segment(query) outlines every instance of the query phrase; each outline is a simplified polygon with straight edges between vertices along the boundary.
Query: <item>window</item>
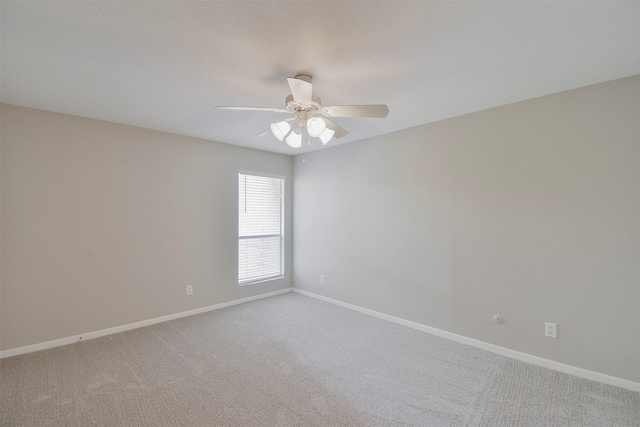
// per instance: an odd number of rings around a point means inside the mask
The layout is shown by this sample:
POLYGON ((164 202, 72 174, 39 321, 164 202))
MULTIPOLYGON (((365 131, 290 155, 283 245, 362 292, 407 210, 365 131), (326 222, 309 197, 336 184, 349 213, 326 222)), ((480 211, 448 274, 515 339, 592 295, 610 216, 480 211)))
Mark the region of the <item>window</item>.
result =
POLYGON ((239 182, 238 271, 238 285, 245 285, 283 277, 284 273, 284 178, 251 175, 239 173, 239 182))

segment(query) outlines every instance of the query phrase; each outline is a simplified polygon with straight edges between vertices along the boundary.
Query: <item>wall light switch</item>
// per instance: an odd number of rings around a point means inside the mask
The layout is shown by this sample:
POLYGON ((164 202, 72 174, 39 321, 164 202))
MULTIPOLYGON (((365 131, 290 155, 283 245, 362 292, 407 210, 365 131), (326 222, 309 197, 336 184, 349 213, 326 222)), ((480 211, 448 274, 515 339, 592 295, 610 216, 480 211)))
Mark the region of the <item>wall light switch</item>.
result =
POLYGON ((557 325, 554 323, 545 322, 545 336, 548 337, 553 338, 557 338, 557 325))

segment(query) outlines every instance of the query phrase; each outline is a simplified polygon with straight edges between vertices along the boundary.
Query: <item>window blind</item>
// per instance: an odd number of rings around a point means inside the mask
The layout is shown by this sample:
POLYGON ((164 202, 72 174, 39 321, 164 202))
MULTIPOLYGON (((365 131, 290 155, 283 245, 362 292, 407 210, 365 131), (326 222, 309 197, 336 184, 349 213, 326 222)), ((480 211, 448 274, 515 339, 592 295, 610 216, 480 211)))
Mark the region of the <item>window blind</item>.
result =
POLYGON ((238 284, 243 285, 283 277, 284 273, 284 179, 262 176, 244 174, 239 173, 238 256, 238 284))

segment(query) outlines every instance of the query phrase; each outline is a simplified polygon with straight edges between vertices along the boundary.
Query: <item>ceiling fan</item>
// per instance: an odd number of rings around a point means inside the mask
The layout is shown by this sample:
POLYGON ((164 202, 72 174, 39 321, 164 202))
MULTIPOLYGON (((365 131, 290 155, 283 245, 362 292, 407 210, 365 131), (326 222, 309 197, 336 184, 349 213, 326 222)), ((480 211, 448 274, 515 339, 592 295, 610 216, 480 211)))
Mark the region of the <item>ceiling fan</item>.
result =
POLYGON ((307 74, 299 74, 292 78, 286 78, 292 93, 285 98, 285 108, 255 107, 231 106, 217 106, 216 109, 239 110, 250 110, 293 114, 293 116, 282 121, 271 124, 269 128, 257 136, 260 137, 270 132, 280 141, 284 141, 293 148, 298 148, 302 146, 303 129, 311 137, 318 137, 325 146, 333 137, 338 138, 347 135, 348 131, 331 121, 326 117, 354 117, 385 118, 389 111, 387 106, 383 104, 375 105, 357 105, 323 106, 319 97, 313 93, 312 77, 307 74))

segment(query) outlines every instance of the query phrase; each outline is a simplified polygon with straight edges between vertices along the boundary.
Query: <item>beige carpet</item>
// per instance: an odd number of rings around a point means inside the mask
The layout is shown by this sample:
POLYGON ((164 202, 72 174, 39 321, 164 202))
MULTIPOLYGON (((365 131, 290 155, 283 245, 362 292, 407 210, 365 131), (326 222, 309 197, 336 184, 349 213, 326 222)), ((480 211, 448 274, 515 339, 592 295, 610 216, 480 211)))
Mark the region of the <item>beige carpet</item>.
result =
POLYGON ((0 426, 417 426, 640 426, 640 394, 529 365, 296 294, 287 294, 72 345, 0 360, 0 426))

